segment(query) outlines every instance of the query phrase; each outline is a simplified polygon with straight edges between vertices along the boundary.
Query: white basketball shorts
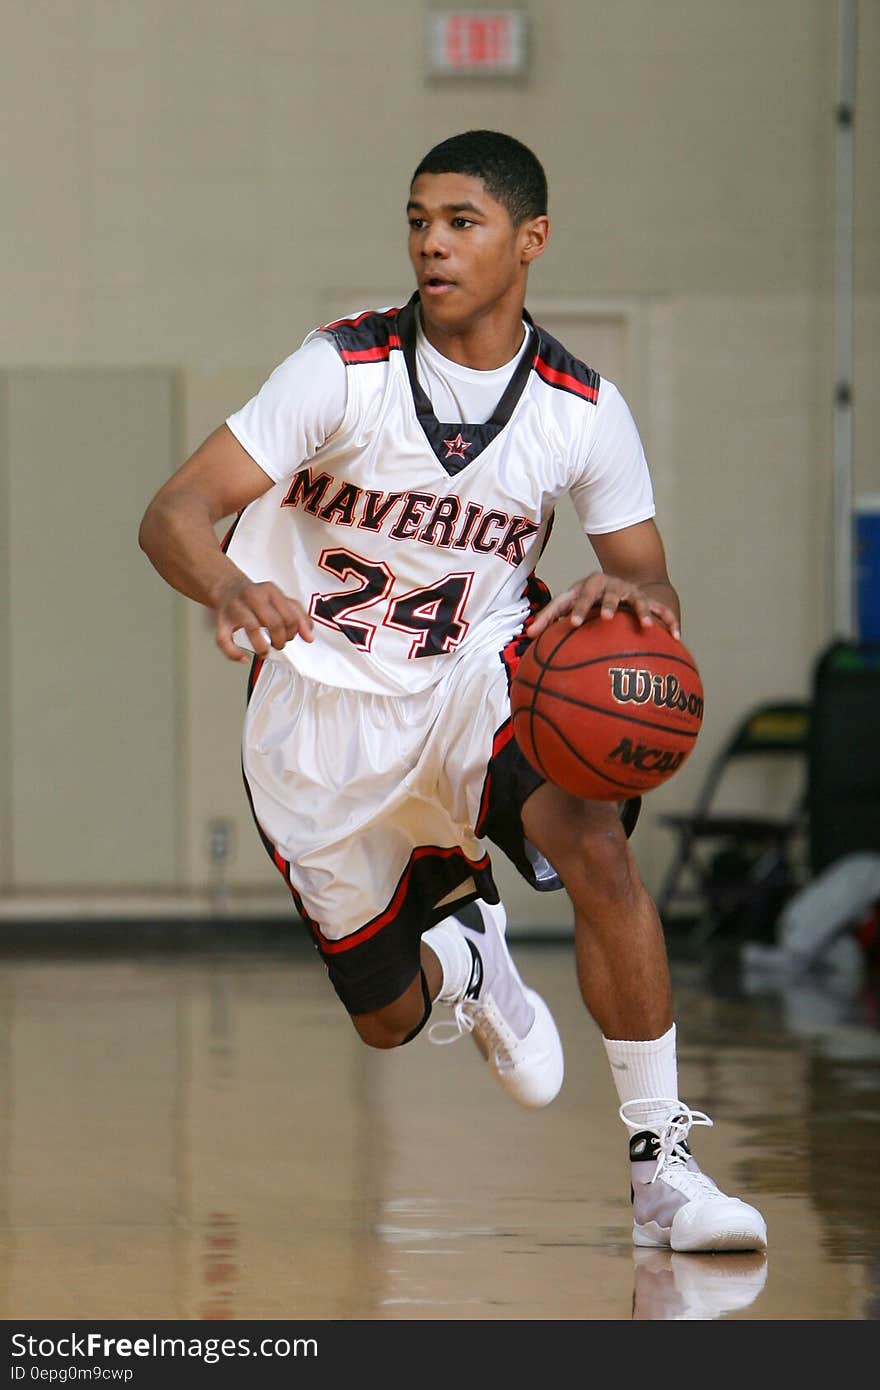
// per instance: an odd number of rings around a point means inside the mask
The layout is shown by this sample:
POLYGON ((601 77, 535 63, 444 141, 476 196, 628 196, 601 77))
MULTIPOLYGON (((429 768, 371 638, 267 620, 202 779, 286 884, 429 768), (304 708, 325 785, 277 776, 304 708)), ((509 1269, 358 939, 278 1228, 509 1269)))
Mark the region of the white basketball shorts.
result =
POLYGON ((471 879, 480 897, 498 902, 486 841, 496 842, 535 888, 561 888, 559 879, 523 837, 520 814, 524 801, 544 780, 526 761, 511 735, 509 681, 527 639, 517 637, 501 652, 476 650, 460 656, 437 686, 415 695, 392 697, 334 687, 304 678, 285 660, 254 661, 243 738, 243 770, 252 810, 264 844, 285 878, 340 998, 351 1013, 368 1012, 396 1000, 418 974, 421 933, 446 913, 436 907, 453 889, 471 879))

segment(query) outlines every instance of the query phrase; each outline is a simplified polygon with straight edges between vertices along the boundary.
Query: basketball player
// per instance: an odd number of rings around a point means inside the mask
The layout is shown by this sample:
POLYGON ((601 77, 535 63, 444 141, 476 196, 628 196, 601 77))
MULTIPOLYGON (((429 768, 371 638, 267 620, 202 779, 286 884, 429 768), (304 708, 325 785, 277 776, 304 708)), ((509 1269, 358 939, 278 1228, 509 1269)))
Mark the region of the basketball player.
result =
POLYGON ((559 1033, 546 1002, 522 981, 506 946, 504 913, 492 876, 487 841, 503 851, 537 890, 565 888, 573 906, 578 980, 586 1008, 601 1029, 630 1142, 635 1244, 697 1250, 764 1248, 766 1228, 758 1210, 720 1192, 689 1155, 690 1127, 712 1122, 679 1099, 670 981, 663 932, 628 845, 639 804, 582 802, 544 780, 527 764, 511 736, 508 684, 523 646, 558 616, 579 624, 596 604, 608 618, 625 603, 645 626, 659 622, 679 637, 679 600, 669 578, 642 444, 621 394, 533 323, 524 307, 529 267, 546 249, 550 229, 545 173, 531 150, 501 132, 473 131, 444 140, 421 161, 410 184, 407 212, 415 292, 403 306, 362 312, 312 332, 244 407, 228 417, 157 493, 141 521, 140 544, 167 583, 215 612, 217 643, 226 658, 252 662, 242 748, 246 787, 261 838, 286 880, 339 997, 364 1043, 380 1049, 404 1045, 424 1028, 435 1003, 449 1006, 455 1034, 470 1032, 498 1082, 522 1105, 550 1104, 563 1082, 559 1033), (562 494, 570 496, 600 567, 551 600, 534 572, 562 494), (221 546, 214 526, 235 513, 236 520, 221 546))

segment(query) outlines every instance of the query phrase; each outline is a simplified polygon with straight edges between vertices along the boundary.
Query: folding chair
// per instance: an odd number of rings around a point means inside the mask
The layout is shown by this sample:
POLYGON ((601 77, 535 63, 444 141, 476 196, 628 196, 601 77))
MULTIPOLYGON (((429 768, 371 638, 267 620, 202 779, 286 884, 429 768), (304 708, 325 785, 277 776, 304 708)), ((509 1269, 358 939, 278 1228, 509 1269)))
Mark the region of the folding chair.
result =
POLYGON ((773 921, 786 898, 799 885, 802 873, 795 861, 795 849, 804 847, 806 839, 808 760, 811 706, 807 701, 789 699, 766 702, 752 708, 738 724, 711 763, 691 812, 662 814, 660 821, 676 835, 676 848, 657 899, 658 912, 665 923, 683 907, 698 919, 689 934, 694 941, 703 941, 732 924, 759 932, 773 921), (747 786, 749 804, 761 808, 756 811, 727 810, 732 782, 747 786), (768 810, 775 793, 778 809, 768 810), (738 776, 748 770, 748 779, 738 776))

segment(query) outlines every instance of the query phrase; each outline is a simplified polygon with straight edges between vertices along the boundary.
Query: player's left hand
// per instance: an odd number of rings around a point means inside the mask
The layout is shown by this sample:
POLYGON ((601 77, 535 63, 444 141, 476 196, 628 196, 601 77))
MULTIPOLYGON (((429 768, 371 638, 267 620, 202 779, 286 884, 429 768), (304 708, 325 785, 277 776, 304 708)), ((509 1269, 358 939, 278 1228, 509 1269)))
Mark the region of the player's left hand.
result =
POLYGON ((555 619, 568 615, 573 626, 580 626, 592 609, 600 605, 601 618, 611 619, 621 606, 632 611, 643 628, 650 627, 657 619, 667 628, 675 639, 680 640, 680 626, 677 614, 671 607, 633 582, 597 571, 574 584, 551 600, 526 626, 526 636, 536 639, 555 619))

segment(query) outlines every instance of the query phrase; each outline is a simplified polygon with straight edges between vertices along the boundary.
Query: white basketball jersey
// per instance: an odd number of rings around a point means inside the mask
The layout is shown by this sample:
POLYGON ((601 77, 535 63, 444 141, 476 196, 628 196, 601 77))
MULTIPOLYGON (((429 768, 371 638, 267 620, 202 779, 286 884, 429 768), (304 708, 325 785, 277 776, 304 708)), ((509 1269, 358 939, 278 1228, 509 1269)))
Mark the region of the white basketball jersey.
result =
POLYGON ((416 374, 417 295, 403 308, 368 312, 315 330, 331 338, 347 370, 347 402, 341 424, 303 464, 243 510, 224 542, 229 557, 254 581, 272 581, 306 607, 315 625, 312 644, 296 638, 270 659, 289 660, 302 674, 327 684, 383 694, 415 693, 435 683, 459 655, 476 645, 499 650, 520 631, 530 611, 548 598, 532 577, 560 495, 570 490, 587 533, 619 529, 655 514, 645 456, 618 482, 590 473, 600 378, 527 318, 530 340, 490 418, 482 424, 438 420, 416 374), (604 499, 595 506, 590 489, 604 499))

